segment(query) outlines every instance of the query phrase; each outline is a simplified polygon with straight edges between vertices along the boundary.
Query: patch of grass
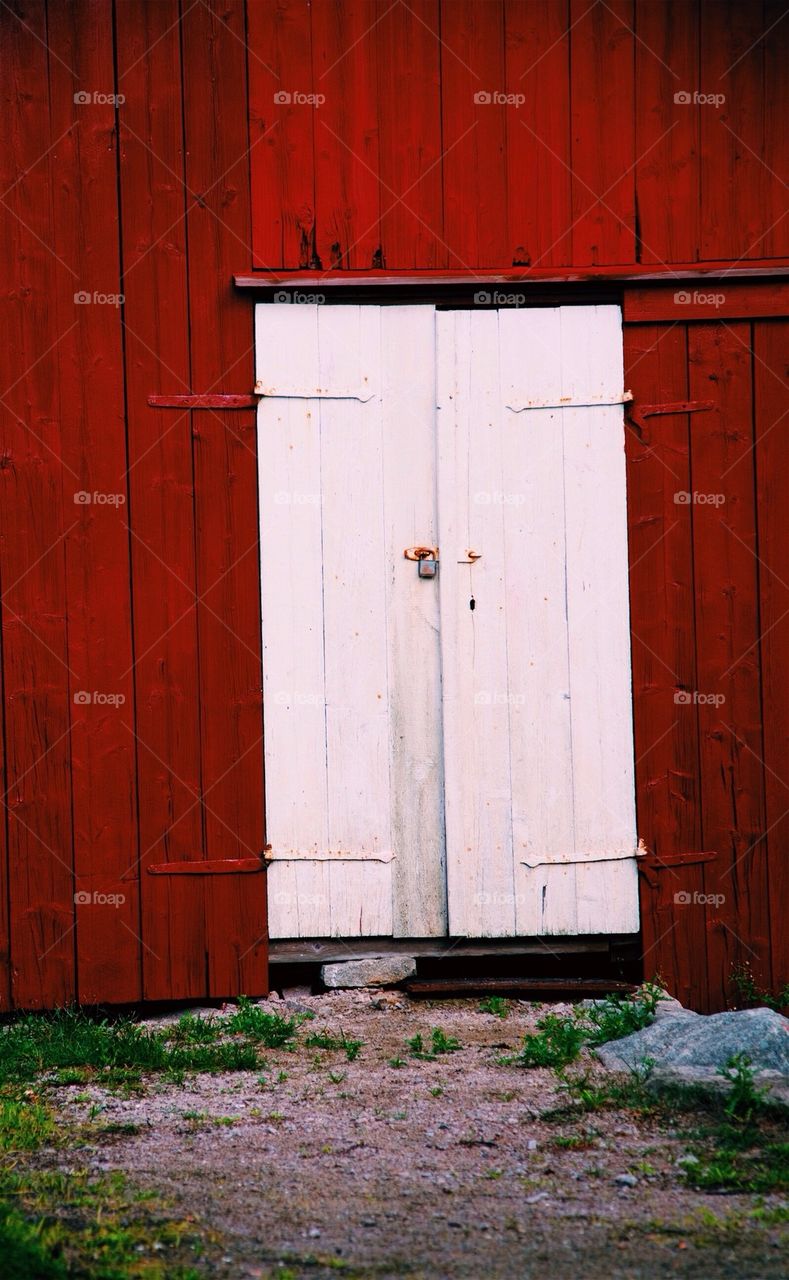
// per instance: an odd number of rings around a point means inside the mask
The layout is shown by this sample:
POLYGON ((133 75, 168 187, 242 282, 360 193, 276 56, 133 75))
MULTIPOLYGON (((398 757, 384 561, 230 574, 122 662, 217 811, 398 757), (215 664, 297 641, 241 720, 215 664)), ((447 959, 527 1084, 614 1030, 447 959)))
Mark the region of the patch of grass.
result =
POLYGON ((479 1007, 480 1012, 491 1014, 503 1020, 509 1016, 509 1002, 504 998, 497 996, 491 996, 481 1000, 479 1007))
POLYGON ((4 1093, 0 1100, 0 1152, 7 1154, 34 1150, 45 1144, 55 1142, 58 1130, 51 1112, 30 1090, 23 1094, 4 1093))
POLYGON ((388 1060, 388 1064, 391 1068, 396 1069, 403 1068, 406 1064, 405 1059, 398 1057, 394 1057, 388 1060))
POLYGON ((231 1033, 239 1033, 256 1042, 270 1048, 282 1047, 292 1042, 295 1037, 300 1018, 294 1017, 286 1018, 279 1014, 266 1011, 246 997, 241 996, 238 1000, 236 1011, 224 1023, 226 1030, 231 1033))
POLYGON ((177 1022, 171 1032, 172 1040, 180 1044, 208 1044, 216 1042, 224 1032, 221 1022, 213 1017, 202 1018, 186 1012, 177 1022))
POLYGON ((547 1012, 537 1023, 538 1031, 525 1036, 520 1054, 502 1059, 505 1064, 517 1064, 528 1068, 543 1067, 562 1069, 576 1060, 585 1045, 593 1046, 623 1037, 650 1024, 663 990, 654 984, 646 983, 630 998, 615 996, 595 1002, 584 1008, 576 1009, 569 1017, 547 1012))
POLYGON ((745 1053, 739 1053, 732 1056, 724 1067, 719 1069, 718 1074, 730 1083, 730 1089, 723 1108, 729 1120, 749 1125, 764 1108, 768 1090, 764 1088, 757 1088, 754 1082, 754 1075, 751 1058, 745 1053))
POLYGON ((406 1042, 410 1052, 411 1056, 423 1060, 430 1060, 440 1056, 459 1051, 462 1047, 457 1038, 447 1035, 441 1028, 435 1027, 431 1029, 431 1037, 430 1048, 426 1048, 423 1036, 419 1032, 406 1042))
POLYGON ((559 1149, 568 1150, 587 1150, 596 1147, 596 1140, 592 1137, 581 1135, 556 1135, 550 1139, 551 1145, 559 1149))
MULTIPOLYGON (((180 1073, 247 1070, 257 1067, 258 1055, 255 1044, 247 1042, 196 1042, 188 1037, 181 1043, 170 1043, 166 1031, 145 1028, 128 1019, 110 1020, 93 1018, 81 1010, 61 1010, 52 1014, 23 1016, 0 1027, 0 1082, 29 1080, 42 1071, 55 1070, 62 1083, 62 1071, 91 1068, 100 1073, 103 1081, 112 1079, 109 1073, 132 1069, 166 1071, 176 1076, 180 1073)), ((72 1083, 75 1076, 66 1076, 72 1083)))
POLYGON ((309 1048, 316 1048, 328 1051, 344 1051, 348 1061, 353 1061, 357 1058, 364 1043, 362 1040, 354 1040, 341 1031, 338 1037, 325 1030, 321 1032, 310 1032, 305 1038, 305 1046, 309 1048))
POLYGON ((742 1151, 727 1147, 702 1154, 696 1163, 685 1167, 685 1177, 688 1184, 698 1190, 749 1193, 763 1193, 783 1191, 789 1188, 789 1143, 768 1143, 747 1151, 742 1151))
POLYGON ((562 1068, 574 1061, 578 1056, 585 1039, 585 1032, 576 1019, 548 1013, 538 1021, 538 1032, 524 1036, 523 1047, 519 1054, 506 1061, 530 1068, 538 1067, 562 1068))

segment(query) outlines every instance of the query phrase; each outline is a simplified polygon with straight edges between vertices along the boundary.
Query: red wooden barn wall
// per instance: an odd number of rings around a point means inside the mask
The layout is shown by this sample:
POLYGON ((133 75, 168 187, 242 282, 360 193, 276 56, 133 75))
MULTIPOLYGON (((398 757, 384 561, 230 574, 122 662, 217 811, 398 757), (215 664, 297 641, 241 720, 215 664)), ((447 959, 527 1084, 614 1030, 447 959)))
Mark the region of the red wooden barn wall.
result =
MULTIPOLYGON (((263 989, 264 877, 147 876, 151 862, 257 855, 263 844, 256 465, 253 412, 152 410, 148 394, 250 390, 253 378, 251 306, 229 283, 248 268, 422 269, 579 268, 721 261, 747 265, 789 255, 785 205, 788 25, 781 0, 247 0, 13 0, 0 11, 4 135, 0 197, 0 297, 6 340, 0 347, 3 810, 0 901, 0 1006, 214 994, 263 989), (724 104, 674 102, 676 94, 725 95, 724 104), (123 304, 74 302, 77 293, 124 296, 123 304), (114 695, 114 703, 74 702, 79 690, 114 695), (112 503, 75 503, 79 492, 119 495, 112 503), (474 101, 477 94, 520 94, 518 102, 474 101), (123 895, 120 906, 101 906, 92 895, 123 895)), ((639 826, 654 856, 715 851, 718 859, 652 872, 643 896, 646 962, 701 1008, 726 1002, 732 963, 749 962, 765 983, 789 977, 780 913, 787 900, 789 529, 780 487, 786 471, 786 324, 758 303, 727 317, 632 316, 625 343, 630 385, 640 401, 714 399, 714 413, 653 419, 647 444, 628 434, 639 826), (724 904, 677 907, 675 892, 724 893, 724 904), (678 490, 725 495, 721 507, 674 503, 678 490), (727 700, 674 702, 681 690, 727 700)))

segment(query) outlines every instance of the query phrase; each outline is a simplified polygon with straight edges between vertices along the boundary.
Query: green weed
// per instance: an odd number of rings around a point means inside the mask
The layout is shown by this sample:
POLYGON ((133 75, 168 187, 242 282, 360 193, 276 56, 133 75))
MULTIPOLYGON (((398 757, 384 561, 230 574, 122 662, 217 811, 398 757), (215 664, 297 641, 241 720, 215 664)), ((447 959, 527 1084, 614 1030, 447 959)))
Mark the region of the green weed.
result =
POLYGON ((342 1031, 339 1036, 335 1036, 326 1031, 321 1032, 311 1032, 305 1038, 305 1046, 309 1048, 316 1048, 329 1051, 344 1051, 348 1061, 354 1061, 358 1056, 364 1042, 350 1038, 342 1031))
POLYGON ((489 1013, 503 1020, 509 1016, 509 1002, 504 998, 497 996, 491 996, 482 1000, 479 1005, 480 1012, 489 1013))
POLYGON ((459 1051, 462 1047, 457 1038, 448 1035, 440 1028, 436 1027, 431 1029, 431 1040, 430 1049, 426 1048, 423 1036, 419 1033, 406 1042, 412 1056, 419 1059, 428 1060, 444 1055, 459 1051))

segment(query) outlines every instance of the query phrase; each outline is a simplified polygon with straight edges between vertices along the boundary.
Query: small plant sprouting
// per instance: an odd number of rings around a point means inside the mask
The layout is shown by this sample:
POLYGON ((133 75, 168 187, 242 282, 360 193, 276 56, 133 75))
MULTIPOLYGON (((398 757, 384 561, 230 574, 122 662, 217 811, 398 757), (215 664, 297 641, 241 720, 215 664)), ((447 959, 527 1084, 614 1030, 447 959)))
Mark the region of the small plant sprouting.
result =
POLYGON ((482 1000, 479 1005, 479 1011, 485 1013, 491 1014, 503 1020, 509 1016, 509 1002, 505 999, 499 996, 490 996, 482 1000))
POLYGON ((789 1006, 789 982, 784 983, 775 994, 759 986, 755 980, 750 966, 746 963, 733 968, 731 974, 731 981, 738 997, 737 1004, 741 1007, 753 1007, 761 1005, 779 1011, 789 1006))
POLYGON ((768 1092, 766 1088, 756 1088, 754 1081, 754 1073, 750 1057, 745 1053, 740 1052, 730 1057, 724 1067, 718 1069, 718 1074, 731 1083, 731 1087, 724 1108, 725 1114, 731 1121, 748 1126, 764 1107, 764 1100, 768 1092))
POLYGON ((412 1056, 422 1060, 430 1060, 443 1055, 459 1051, 462 1047, 457 1038, 448 1035, 440 1028, 431 1028, 431 1048, 426 1048, 423 1036, 420 1032, 406 1042, 412 1056))
POLYGON ((312 1032, 307 1035, 304 1042, 306 1047, 332 1051, 341 1050, 345 1052, 346 1057, 349 1062, 353 1061, 357 1058, 364 1043, 362 1040, 354 1040, 341 1031, 339 1036, 335 1036, 326 1031, 321 1032, 312 1032))

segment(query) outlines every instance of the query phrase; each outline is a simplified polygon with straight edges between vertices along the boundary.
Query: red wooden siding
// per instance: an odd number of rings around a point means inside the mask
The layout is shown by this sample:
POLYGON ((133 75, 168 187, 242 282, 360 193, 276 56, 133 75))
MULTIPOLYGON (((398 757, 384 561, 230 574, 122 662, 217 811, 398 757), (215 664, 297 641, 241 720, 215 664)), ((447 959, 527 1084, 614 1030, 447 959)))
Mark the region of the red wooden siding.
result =
POLYGON ((785 450, 785 415, 789 407, 787 325, 779 320, 625 325, 626 379, 638 402, 713 401, 712 411, 649 418, 644 438, 628 431, 633 663, 639 830, 650 852, 643 870, 642 914, 646 973, 661 972, 681 998, 700 1008, 721 1008, 732 994, 732 970, 748 965, 759 984, 781 986, 789 969, 779 902, 786 902, 787 733, 785 725, 789 542, 778 486, 785 450), (683 860, 694 853, 714 854, 715 858, 683 860))
POLYGON ((255 414, 153 409, 146 402, 151 392, 250 391, 254 380, 250 308, 232 291, 231 271, 249 258, 250 220, 245 15, 240 5, 118 4, 87 0, 68 5, 52 2, 6 7, 2 19, 3 96, 11 146, 4 150, 2 227, 4 332, 1 365, 3 457, 0 526, 5 727, 3 903, 11 902, 10 922, 0 910, 0 940, 6 960, 0 1002, 30 1007, 64 1002, 219 995, 265 990, 265 876, 146 875, 152 863, 258 856, 263 848, 255 414), (123 306, 101 302, 93 295, 124 296, 123 306), (117 112, 109 94, 126 98, 117 112))
POLYGON ((789 250, 782 123, 786 117, 789 26, 775 0, 456 0, 250 0, 250 108, 254 266, 261 268, 450 268, 694 262, 785 256, 789 250))

